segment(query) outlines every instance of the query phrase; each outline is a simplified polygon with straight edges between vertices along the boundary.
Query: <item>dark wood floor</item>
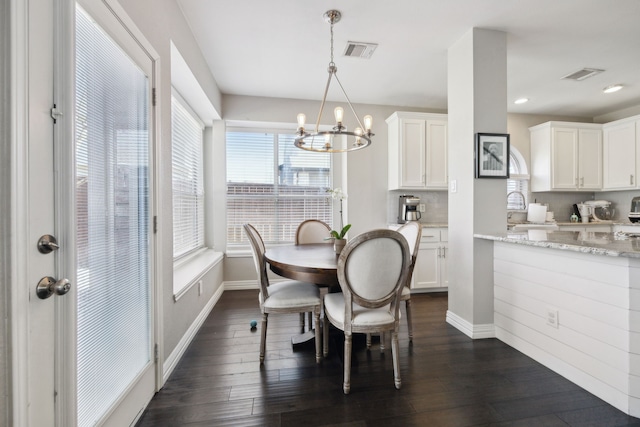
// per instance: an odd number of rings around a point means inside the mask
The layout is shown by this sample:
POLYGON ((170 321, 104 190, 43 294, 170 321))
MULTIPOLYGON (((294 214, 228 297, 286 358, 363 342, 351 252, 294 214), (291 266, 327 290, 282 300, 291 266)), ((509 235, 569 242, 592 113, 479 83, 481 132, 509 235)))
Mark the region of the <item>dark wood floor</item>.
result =
POLYGON ((290 338, 298 329, 298 317, 294 315, 272 315, 269 323, 266 360, 262 367, 258 360, 259 330, 250 331, 250 320, 259 318, 257 291, 226 291, 217 304, 164 388, 156 394, 137 426, 377 426, 640 426, 640 420, 627 415, 496 339, 472 340, 445 322, 447 294, 414 294, 414 338, 412 346, 408 341, 405 321, 400 334, 402 389, 394 389, 390 347, 381 355, 377 344, 368 352, 362 343, 354 350, 351 395, 342 394, 341 334, 332 334, 330 356, 316 366, 313 344, 292 350, 290 338))

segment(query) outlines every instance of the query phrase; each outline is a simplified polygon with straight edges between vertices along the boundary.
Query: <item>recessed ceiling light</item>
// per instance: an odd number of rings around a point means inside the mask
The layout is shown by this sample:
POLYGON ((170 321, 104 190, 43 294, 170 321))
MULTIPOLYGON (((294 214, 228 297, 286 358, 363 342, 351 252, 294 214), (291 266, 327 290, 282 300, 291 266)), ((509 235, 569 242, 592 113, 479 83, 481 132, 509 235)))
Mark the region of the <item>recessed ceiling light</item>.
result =
POLYGON ((516 100, 513 102, 516 104, 523 104, 529 101, 529 99, 527 98, 520 98, 516 100))
POLYGON ((621 84, 616 84, 604 88, 603 91, 605 93, 612 93, 618 91, 623 88, 623 85, 621 84))

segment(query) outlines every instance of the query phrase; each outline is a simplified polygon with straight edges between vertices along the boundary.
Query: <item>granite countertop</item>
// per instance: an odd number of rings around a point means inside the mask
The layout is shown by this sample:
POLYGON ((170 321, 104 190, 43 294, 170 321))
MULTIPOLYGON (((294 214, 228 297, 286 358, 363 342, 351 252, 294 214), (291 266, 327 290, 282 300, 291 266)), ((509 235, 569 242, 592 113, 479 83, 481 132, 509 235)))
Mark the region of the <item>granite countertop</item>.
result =
MULTIPOLYGON (((419 224, 424 228, 448 228, 448 224, 446 223, 424 223, 420 222, 419 224)), ((390 223, 388 227, 399 227, 403 225, 403 224, 394 223, 390 223)))
POLYGON ((531 230, 527 231, 496 233, 491 235, 481 234, 474 234, 474 237, 489 240, 546 248, 565 250, 597 255, 634 258, 640 258, 640 237, 631 236, 627 233, 618 233, 583 231, 562 231, 531 230))

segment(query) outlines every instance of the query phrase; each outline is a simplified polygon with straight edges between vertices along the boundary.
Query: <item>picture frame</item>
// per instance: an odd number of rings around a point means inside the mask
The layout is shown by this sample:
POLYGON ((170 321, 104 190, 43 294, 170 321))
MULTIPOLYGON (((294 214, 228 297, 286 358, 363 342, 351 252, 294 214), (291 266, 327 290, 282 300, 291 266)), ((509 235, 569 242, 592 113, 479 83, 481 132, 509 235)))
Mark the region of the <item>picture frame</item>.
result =
POLYGON ((509 134, 481 133, 476 133, 475 138, 475 158, 476 156, 475 175, 476 178, 492 178, 505 179, 509 178, 510 137, 509 134))

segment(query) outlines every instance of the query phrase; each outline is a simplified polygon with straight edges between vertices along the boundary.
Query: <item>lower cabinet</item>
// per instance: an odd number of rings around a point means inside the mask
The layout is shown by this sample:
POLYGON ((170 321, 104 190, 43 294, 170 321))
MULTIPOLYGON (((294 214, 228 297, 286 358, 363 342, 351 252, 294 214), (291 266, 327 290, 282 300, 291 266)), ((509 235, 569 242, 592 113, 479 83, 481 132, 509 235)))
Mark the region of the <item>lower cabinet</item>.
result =
POLYGON ((448 229, 428 228, 423 228, 422 236, 416 263, 413 274, 411 289, 417 291, 442 290, 448 286, 447 258, 448 252, 448 229))

